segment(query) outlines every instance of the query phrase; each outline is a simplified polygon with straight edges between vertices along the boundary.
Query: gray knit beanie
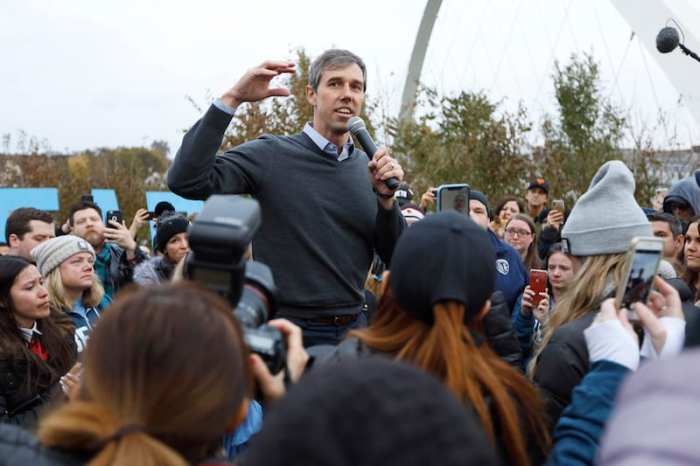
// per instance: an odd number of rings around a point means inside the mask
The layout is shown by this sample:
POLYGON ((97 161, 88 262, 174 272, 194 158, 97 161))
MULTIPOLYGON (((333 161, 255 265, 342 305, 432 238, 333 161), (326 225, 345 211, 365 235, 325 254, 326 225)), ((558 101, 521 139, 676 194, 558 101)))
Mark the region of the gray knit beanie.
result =
POLYGON ((32 249, 31 254, 36 263, 41 275, 45 277, 53 270, 70 257, 81 252, 88 252, 95 260, 95 253, 93 247, 85 240, 79 237, 72 235, 66 235, 46 240, 32 249))
POLYGON ((594 176, 588 189, 575 204, 562 231, 562 237, 568 244, 570 254, 577 256, 590 256, 623 253, 628 249, 632 238, 639 236, 653 236, 651 226, 644 213, 634 198, 635 186, 633 175, 623 162, 615 160, 604 164, 594 176))

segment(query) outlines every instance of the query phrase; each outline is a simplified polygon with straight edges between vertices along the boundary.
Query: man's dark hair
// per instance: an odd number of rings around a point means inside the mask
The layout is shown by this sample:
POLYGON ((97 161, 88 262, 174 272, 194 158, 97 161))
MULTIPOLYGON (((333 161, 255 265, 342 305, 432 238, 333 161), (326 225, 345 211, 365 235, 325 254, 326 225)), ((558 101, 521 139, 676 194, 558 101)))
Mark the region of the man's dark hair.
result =
POLYGON ((662 212, 655 212, 647 215, 647 219, 651 222, 664 222, 668 224, 673 237, 683 234, 684 229, 682 224, 680 220, 672 215, 668 213, 662 212))
POLYGON ((8 245, 9 243, 10 234, 14 234, 21 240, 25 234, 32 231, 29 224, 33 220, 49 223, 55 222, 53 216, 49 213, 45 211, 29 207, 22 207, 14 210, 9 216, 6 221, 5 232, 5 240, 8 245))
POLYGON ((331 69, 339 69, 356 63, 361 69, 363 77, 363 90, 366 90, 367 85, 366 72, 366 67, 362 59, 358 56, 349 51, 340 49, 331 49, 326 51, 314 60, 310 66, 308 82, 312 89, 316 92, 320 83, 322 72, 331 69))
POLYGON ((87 209, 92 209, 96 210, 102 219, 102 211, 97 204, 83 201, 77 203, 72 206, 69 212, 69 222, 72 227, 74 223, 74 214, 79 211, 87 209))

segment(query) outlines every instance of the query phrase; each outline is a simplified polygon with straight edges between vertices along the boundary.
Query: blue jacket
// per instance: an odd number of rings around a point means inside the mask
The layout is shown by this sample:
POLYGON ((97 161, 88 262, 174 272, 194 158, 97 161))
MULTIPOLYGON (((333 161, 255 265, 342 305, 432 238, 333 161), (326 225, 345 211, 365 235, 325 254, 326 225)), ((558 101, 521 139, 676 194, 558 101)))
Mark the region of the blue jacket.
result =
POLYGON ((609 418, 615 401, 616 395, 624 379, 631 371, 626 367, 610 361, 598 361, 593 364, 590 371, 583 379, 581 383, 574 389, 571 403, 564 411, 554 431, 553 439, 554 445, 546 466, 575 465, 592 465, 594 461, 604 428, 609 418))
POLYGON ((263 408, 256 400, 250 400, 248 412, 242 424, 231 434, 224 436, 224 448, 226 452, 226 456, 228 460, 232 460, 238 456, 246 447, 251 438, 261 430, 263 421, 263 408))
POLYGON ((528 279, 528 273, 517 251, 498 237, 494 232, 488 230, 491 242, 496 252, 496 275, 495 290, 502 292, 510 310, 512 312, 519 297, 527 283, 528 279))
POLYGON ((80 353, 85 349, 90 333, 96 322, 99 318, 104 308, 112 301, 105 295, 102 301, 98 306, 94 307, 85 308, 82 303, 82 298, 76 301, 72 310, 68 312, 75 326, 75 341, 78 353, 80 353))

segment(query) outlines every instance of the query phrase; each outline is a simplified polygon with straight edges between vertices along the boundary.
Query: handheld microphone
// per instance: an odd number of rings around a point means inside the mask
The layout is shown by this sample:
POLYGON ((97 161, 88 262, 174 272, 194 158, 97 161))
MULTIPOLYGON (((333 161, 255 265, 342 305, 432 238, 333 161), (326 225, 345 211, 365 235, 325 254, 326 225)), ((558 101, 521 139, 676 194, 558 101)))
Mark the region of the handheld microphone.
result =
POLYGON ((672 27, 665 27, 661 29, 656 38, 656 46, 658 51, 662 53, 669 53, 675 49, 679 45, 680 39, 678 31, 672 27))
MULTIPOLYGON (((355 136, 362 147, 371 159, 377 151, 377 148, 366 128, 364 121, 359 116, 353 116, 348 122, 348 128, 351 134, 355 136)), ((392 190, 396 190, 399 186, 399 182, 396 177, 392 177, 385 180, 384 183, 386 187, 392 190)))

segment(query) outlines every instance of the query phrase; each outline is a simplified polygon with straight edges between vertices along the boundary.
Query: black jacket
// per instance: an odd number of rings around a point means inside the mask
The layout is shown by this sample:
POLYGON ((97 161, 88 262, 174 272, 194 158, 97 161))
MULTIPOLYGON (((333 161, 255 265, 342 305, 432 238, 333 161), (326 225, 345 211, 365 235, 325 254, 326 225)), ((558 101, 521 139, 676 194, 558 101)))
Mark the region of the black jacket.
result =
POLYGON ((31 429, 36 426, 40 413, 50 401, 60 398, 62 393, 58 383, 60 378, 77 361, 77 353, 73 335, 66 333, 66 341, 72 349, 73 357, 66 368, 59 368, 56 360, 52 359, 50 354, 46 364, 41 364, 36 361, 4 355, 0 355, 0 422, 19 425, 26 428, 31 429), (35 387, 27 387, 25 383, 28 371, 37 382, 35 387))
POLYGON ((13 426, 0 424, 0 466, 18 466, 22 465, 43 466, 76 466, 86 464, 89 458, 79 456, 45 448, 41 446, 36 438, 29 432, 24 429, 13 426))
POLYGON ((566 406, 570 403, 573 389, 583 378, 589 369, 589 356, 583 331, 590 326, 596 313, 590 313, 566 324, 555 330, 550 340, 540 354, 537 360, 534 375, 534 381, 541 390, 550 424, 553 429, 566 406))
POLYGON ((501 291, 495 291, 491 297, 491 309, 486 315, 483 320, 483 330, 487 342, 497 355, 513 366, 520 369, 522 365, 522 354, 521 347, 514 329, 510 310, 501 291))
MULTIPOLYGON (((23 429, 13 426, 0 424, 0 466, 79 466, 87 464, 91 460, 93 455, 82 452, 65 451, 43 447, 34 435, 23 429)), ((232 464, 223 458, 214 458, 201 462, 199 466, 212 465, 210 466, 232 464)))

